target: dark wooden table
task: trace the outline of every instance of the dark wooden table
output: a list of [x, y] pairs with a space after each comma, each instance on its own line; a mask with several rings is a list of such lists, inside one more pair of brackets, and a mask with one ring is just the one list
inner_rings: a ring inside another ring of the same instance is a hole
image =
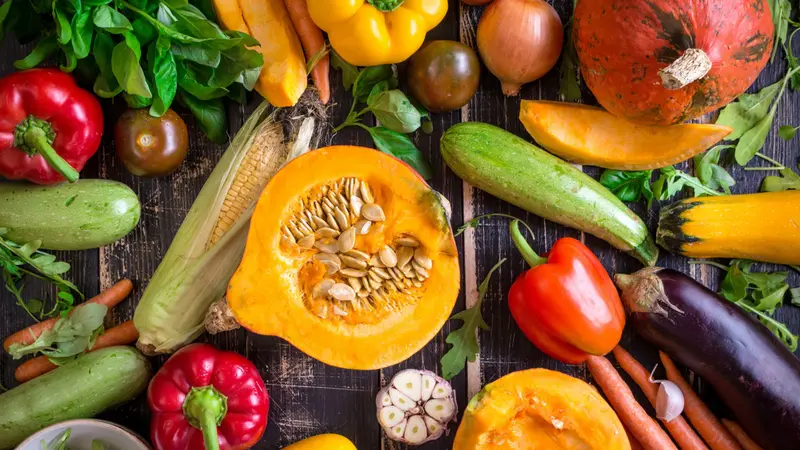
[[[401, 368], [422, 368], [438, 371], [440, 358], [446, 350], [445, 335], [457, 324], [448, 323], [426, 347], [403, 364], [378, 371], [350, 371], [327, 366], [308, 357], [278, 338], [258, 336], [241, 330], [200, 340], [243, 354], [258, 366], [272, 396], [268, 430], [256, 449], [278, 449], [304, 437], [326, 432], [339, 433], [351, 438], [361, 450], [405, 448], [384, 438], [376, 419], [374, 398], [381, 385]], [[130, 319], [140, 296], [196, 196], [225, 147], [212, 144], [201, 135], [187, 114], [182, 114], [191, 128], [189, 158], [177, 173], [167, 178], [145, 179], [131, 176], [114, 156], [112, 124], [125, 103], [120, 99], [106, 108], [106, 135], [103, 146], [81, 175], [85, 178], [97, 177], [122, 181], [138, 192], [143, 207], [140, 225], [127, 237], [109, 247], [83, 252], [62, 252], [57, 255], [73, 265], [69, 276], [87, 295], [93, 295], [124, 277], [133, 279], [137, 289], [131, 297], [113, 311], [112, 323]], [[527, 268], [508, 238], [506, 222], [488, 221], [458, 238], [464, 282], [456, 311], [475, 303], [478, 285], [499, 258], [509, 259], [493, 277], [482, 309], [492, 330], [479, 335], [481, 352], [477, 360], [453, 381], [462, 408], [481, 386], [513, 371], [537, 367], [552, 369], [589, 380], [585, 367], [564, 365], [545, 356], [520, 333], [506, 307], [506, 293], [514, 279]], [[542, 79], [524, 87], [519, 97], [507, 98], [501, 94], [498, 81], [484, 69], [480, 91], [463, 110], [433, 117], [434, 131], [432, 135], [418, 134], [415, 143], [432, 159], [435, 176], [431, 184], [449, 199], [453, 207], [453, 224], [458, 227], [467, 218], [491, 212], [510, 213], [527, 220], [536, 230], [535, 249], [546, 250], [558, 238], [569, 236], [580, 239], [596, 252], [610, 273], [638, 271], [640, 264], [597, 238], [542, 220], [465, 184], [446, 168], [438, 150], [440, 135], [450, 126], [461, 121], [483, 121], [528, 138], [518, 118], [520, 99], [558, 99], [558, 74], [555, 70]], [[446, 20], [429, 35], [430, 39], [459, 40], [475, 48], [475, 28], [483, 8], [464, 6], [453, 0]], [[143, 397], [101, 416], [148, 436], [149, 414]], [[664, 254], [658, 264], [686, 272], [713, 289], [717, 289], [721, 271], [710, 267], [689, 265], [687, 259]], [[31, 321], [3, 289], [0, 294], [0, 336], [7, 336]], [[800, 153], [797, 149], [800, 139], [787, 143], [771, 133], [763, 152], [787, 166], [796, 166]], [[787, 93], [778, 109], [774, 125], [800, 124], [800, 95]], [[11, 36], [0, 46], [0, 76], [13, 72], [12, 62], [28, 53], [32, 46], [20, 47]], [[657, 362], [656, 350], [628, 331], [621, 343], [650, 368]], [[330, 111], [334, 125], [342, 122], [352, 101], [342, 88], [340, 74], [334, 73], [335, 104]], [[764, 174], [734, 167], [735, 193], [756, 192]], [[231, 103], [229, 111], [231, 133], [235, 132], [261, 99], [253, 98], [247, 107]], [[786, 72], [781, 53], [754, 84], [757, 89], [774, 82]], [[361, 130], [346, 130], [333, 138], [333, 143], [372, 146], [369, 137]], [[796, 333], [800, 332], [800, 309], [788, 305], [775, 314]], [[14, 386], [13, 371], [18, 364], [4, 353], [0, 359], [0, 382], [7, 387]], [[552, 0], [565, 24], [571, 14], [572, 0]], [[632, 206], [655, 229], [657, 209], [647, 210], [642, 204]], [[451, 449], [453, 433], [422, 449]], [[720, 403], [713, 393], [697, 379], [694, 384], [713, 405]], [[51, 295], [46, 289], [33, 285], [30, 294]], [[794, 272], [791, 279], [793, 286], [800, 285], [800, 276]], [[586, 172], [597, 177], [601, 171], [586, 167]], [[591, 94], [584, 90], [584, 101], [592, 102]], [[156, 366], [165, 359], [155, 358]]]

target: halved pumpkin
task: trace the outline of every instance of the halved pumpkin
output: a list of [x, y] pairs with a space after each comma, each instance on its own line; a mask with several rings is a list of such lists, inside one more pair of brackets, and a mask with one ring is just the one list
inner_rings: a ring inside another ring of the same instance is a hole
[[239, 324], [256, 333], [282, 337], [310, 356], [333, 366], [364, 370], [382, 368], [405, 360], [431, 340], [448, 318], [456, 301], [460, 285], [460, 273], [456, 246], [445, 210], [436, 193], [406, 164], [384, 153], [361, 147], [328, 147], [307, 153], [289, 163], [269, 183], [260, 198], [253, 216], [244, 258], [228, 287], [227, 302]]
[[509, 374], [486, 386], [469, 403], [455, 438], [453, 450], [550, 449], [627, 450], [631, 448], [624, 428], [616, 414], [596, 389], [583, 381], [565, 374], [545, 369], [530, 369]]
[[706, 150], [723, 139], [733, 131], [730, 127], [720, 125], [691, 123], [661, 126], [636, 124], [596, 107], [578, 104], [547, 101], [523, 101], [521, 105], [520, 118], [526, 129], [536, 142], [550, 152], [570, 162], [620, 170], [650, 170], [669, 166], [685, 161]]

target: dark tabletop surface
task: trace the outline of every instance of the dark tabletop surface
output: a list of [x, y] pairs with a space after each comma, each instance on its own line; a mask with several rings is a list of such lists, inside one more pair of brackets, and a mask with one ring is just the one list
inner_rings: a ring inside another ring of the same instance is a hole
[[[385, 438], [375, 417], [375, 395], [382, 384], [401, 368], [422, 368], [438, 371], [438, 361], [446, 350], [445, 337], [456, 323], [448, 323], [424, 349], [400, 365], [376, 371], [352, 371], [329, 367], [308, 357], [281, 339], [256, 335], [240, 330], [199, 340], [243, 354], [257, 365], [267, 384], [271, 398], [268, 430], [255, 449], [278, 449], [304, 437], [327, 432], [342, 434], [352, 439], [360, 450], [406, 448]], [[202, 136], [188, 113], [180, 111], [190, 128], [190, 155], [179, 171], [171, 176], [158, 179], [137, 178], [128, 173], [114, 155], [112, 126], [125, 104], [119, 98], [115, 103], [104, 103], [106, 117], [104, 145], [82, 173], [83, 179], [96, 177], [121, 181], [138, 193], [143, 207], [140, 225], [123, 240], [99, 250], [57, 253], [59, 258], [73, 264], [68, 276], [90, 297], [124, 277], [135, 282], [134, 294], [111, 312], [110, 325], [132, 318], [137, 302], [187, 212], [226, 146], [216, 146]], [[585, 367], [564, 365], [543, 355], [520, 333], [507, 308], [506, 293], [515, 278], [527, 268], [509, 240], [506, 221], [487, 221], [457, 239], [462, 265], [462, 289], [456, 311], [476, 302], [477, 286], [498, 259], [509, 258], [492, 279], [482, 309], [492, 331], [480, 333], [480, 357], [452, 381], [462, 408], [483, 385], [513, 371], [537, 367], [557, 370], [590, 381]], [[628, 273], [642, 268], [639, 263], [596, 238], [540, 219], [463, 183], [446, 167], [439, 153], [439, 136], [450, 126], [461, 121], [480, 121], [493, 124], [529, 139], [518, 119], [520, 99], [558, 100], [558, 70], [523, 88], [519, 97], [507, 98], [501, 94], [499, 82], [484, 69], [479, 92], [466, 107], [453, 113], [433, 116], [434, 133], [415, 135], [417, 146], [430, 157], [434, 170], [432, 185], [452, 202], [454, 227], [464, 223], [464, 219], [491, 212], [509, 213], [528, 220], [537, 235], [534, 248], [543, 252], [559, 238], [570, 236], [584, 241], [598, 256], [610, 273]], [[800, 124], [800, 95], [787, 92], [776, 113], [775, 127], [762, 151], [787, 166], [796, 167], [800, 153], [797, 148], [800, 138], [788, 143], [777, 137], [777, 127], [783, 124]], [[482, 8], [460, 5], [454, 0], [445, 21], [429, 34], [429, 39], [459, 40], [475, 48], [475, 30]], [[148, 436], [149, 416], [144, 397], [100, 416]], [[0, 289], [0, 337], [5, 337], [29, 324], [31, 320], [6, 291]], [[711, 288], [718, 289], [721, 270], [688, 264], [688, 260], [663, 253], [658, 265], [684, 271]], [[648, 368], [658, 360], [657, 350], [627, 330], [621, 342]], [[333, 125], [343, 122], [352, 98], [344, 91], [339, 73], [334, 71], [331, 82], [335, 92], [331, 113]], [[20, 47], [11, 36], [0, 47], [0, 76], [13, 72], [12, 62], [28, 53], [33, 46]], [[735, 193], [756, 192], [765, 172], [747, 172], [737, 166], [730, 170], [736, 181]], [[229, 104], [230, 131], [233, 135], [261, 99], [253, 95], [248, 106]], [[755, 90], [779, 80], [786, 71], [781, 53], [756, 81]], [[351, 128], [336, 135], [331, 143], [373, 146], [366, 131]], [[800, 308], [785, 305], [775, 316], [796, 333], [800, 332]], [[3, 353], [0, 359], [0, 382], [7, 387], [16, 386], [12, 373], [19, 363]], [[703, 381], [692, 377], [695, 386], [720, 414], [719, 399]], [[657, 207], [647, 211], [644, 205], [631, 206], [655, 231]], [[565, 24], [569, 18], [573, 0], [551, 0]], [[419, 448], [427, 450], [451, 449], [453, 434]], [[30, 294], [50, 295], [47, 289], [32, 285]], [[790, 279], [792, 286], [800, 285], [800, 276], [794, 272]], [[592, 95], [584, 88], [584, 102], [593, 103]], [[596, 178], [601, 172], [595, 168], [583, 169]], [[158, 366], [165, 358], [152, 359]]]

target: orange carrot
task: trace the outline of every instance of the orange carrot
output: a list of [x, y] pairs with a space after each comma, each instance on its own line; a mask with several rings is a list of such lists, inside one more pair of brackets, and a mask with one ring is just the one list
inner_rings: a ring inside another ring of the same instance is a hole
[[[309, 61], [316, 55], [325, 48], [325, 42], [323, 34], [320, 28], [313, 22], [308, 9], [307, 0], [284, 0], [287, 9], [296, 31], [304, 48], [306, 57]], [[326, 55], [319, 60], [312, 70], [311, 75], [313, 81], [319, 92], [320, 98], [323, 104], [328, 104], [331, 94], [329, 77], [330, 65], [330, 55]]]
[[[620, 366], [634, 381], [640, 387], [647, 397], [651, 404], [655, 407], [657, 398], [658, 389], [657, 385], [649, 381], [649, 372], [625, 350], [619, 345], [613, 349], [613, 353]], [[681, 415], [668, 422], [663, 420], [662, 422], [682, 450], [708, 450], [708, 448], [702, 440]]]
[[651, 418], [635, 399], [630, 389], [610, 362], [602, 356], [589, 356], [586, 362], [587, 366], [593, 377], [602, 390], [622, 422], [628, 429], [639, 444], [646, 450], [677, 450], [676, 446], [655, 420]]
[[[127, 279], [122, 279], [110, 288], [91, 299], [77, 306], [77, 309], [82, 305], [91, 303], [104, 305], [111, 309], [127, 297], [133, 289], [133, 285], [131, 281]], [[59, 318], [52, 318], [33, 325], [17, 332], [8, 337], [2, 345], [7, 352], [12, 344], [26, 345], [30, 345], [45, 331], [53, 328]]]
[[735, 438], [737, 440], [744, 450], [764, 450], [756, 442], [751, 439], [738, 423], [725, 419], [721, 419], [722, 423]]
[[643, 450], [643, 448], [640, 443], [636, 439], [627, 428], [625, 428], [626, 434], [627, 434], [631, 450]]
[[681, 374], [671, 359], [664, 352], [659, 352], [661, 360], [666, 370], [667, 378], [678, 386], [684, 395], [685, 407], [684, 411], [693, 426], [713, 450], [743, 450], [737, 440], [716, 417], [693, 390]]
[[[90, 351], [118, 345], [126, 345], [131, 344], [137, 340], [139, 335], [131, 320], [123, 323], [106, 331], [98, 337]], [[42, 355], [27, 361], [19, 366], [15, 371], [14, 376], [18, 382], [23, 383], [45, 374], [59, 367], [52, 363], [47, 356]]]

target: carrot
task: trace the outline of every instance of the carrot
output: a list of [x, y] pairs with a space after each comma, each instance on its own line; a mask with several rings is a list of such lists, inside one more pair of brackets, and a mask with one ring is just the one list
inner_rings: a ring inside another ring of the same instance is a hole
[[721, 419], [722, 423], [735, 438], [744, 450], [763, 450], [763, 448], [750, 438], [747, 434], [741, 427], [738, 423], [725, 419]]
[[[325, 42], [323, 34], [320, 28], [313, 22], [308, 9], [307, 0], [284, 0], [285, 5], [289, 13], [291, 20], [304, 48], [306, 57], [309, 61], [325, 49]], [[330, 57], [326, 55], [319, 60], [312, 70], [311, 75], [313, 81], [319, 92], [320, 98], [323, 104], [328, 104], [331, 94], [329, 77], [330, 65]]]
[[[613, 350], [614, 355], [621, 367], [639, 386], [645, 394], [652, 405], [656, 405], [658, 389], [657, 385], [649, 381], [649, 372], [635, 359], [628, 352], [618, 345]], [[708, 450], [708, 448], [702, 440], [681, 415], [668, 422], [663, 420], [662, 422], [682, 450]]]
[[[139, 335], [131, 320], [123, 323], [106, 331], [97, 338], [94, 345], [89, 351], [97, 350], [108, 347], [119, 345], [127, 345], [136, 341]], [[59, 367], [52, 363], [47, 356], [42, 355], [29, 360], [22, 364], [16, 369], [14, 374], [15, 378], [18, 382], [23, 383], [45, 374]]]
[[640, 443], [636, 439], [627, 428], [625, 428], [626, 434], [627, 434], [631, 450], [643, 450], [643, 448]]
[[[4, 341], [3, 346], [7, 352], [13, 344], [28, 345], [32, 344], [44, 331], [54, 328], [53, 327], [60, 318], [51, 318], [28, 327], [13, 334]], [[82, 305], [91, 303], [104, 305], [111, 309], [127, 297], [133, 289], [133, 285], [131, 281], [127, 279], [122, 279], [110, 288], [102, 292], [93, 298], [77, 306], [78, 308]]]
[[588, 368], [594, 379], [601, 388], [622, 422], [627, 427], [631, 434], [645, 450], [677, 450], [676, 446], [655, 420], [651, 418], [635, 399], [630, 389], [610, 362], [602, 356], [589, 356], [586, 362]]
[[684, 411], [693, 426], [713, 450], [743, 450], [736, 439], [715, 416], [694, 391], [678, 370], [673, 361], [664, 352], [659, 352], [661, 360], [666, 370], [667, 378], [678, 386], [684, 395], [685, 407]]

